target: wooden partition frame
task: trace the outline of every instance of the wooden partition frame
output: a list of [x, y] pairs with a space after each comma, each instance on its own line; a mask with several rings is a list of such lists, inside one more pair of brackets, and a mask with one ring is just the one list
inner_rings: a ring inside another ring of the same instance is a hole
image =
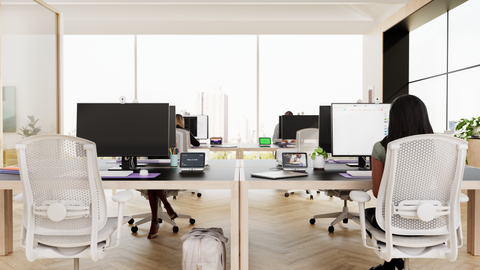
[[[56, 103], [57, 117], [56, 121], [57, 125], [57, 134], [61, 134], [62, 126], [61, 127], [62, 109], [62, 98], [63, 80], [62, 67], [63, 63], [62, 59], [63, 45], [63, 18], [60, 12], [46, 3], [42, 0], [32, 0], [35, 2], [49, 10], [55, 15], [56, 54], [56, 70], [57, 68], [56, 77], [57, 75], [56, 84]], [[12, 194], [12, 190], [0, 190], [0, 231], [10, 232], [13, 225], [13, 221], [11, 209], [12, 209], [12, 202], [13, 198]], [[13, 251], [13, 235], [9, 234], [1, 234], [6, 236], [0, 238], [0, 256], [3, 256], [7, 255]], [[3, 132], [0, 132], [0, 151], [3, 152]], [[3, 119], [2, 112], [2, 105], [0, 102], [0, 119]], [[3, 155], [0, 155], [0, 161], [3, 165]], [[0, 120], [0, 127], [3, 131], [3, 123]], [[1, 70], [0, 72], [0, 85], [2, 81]]]

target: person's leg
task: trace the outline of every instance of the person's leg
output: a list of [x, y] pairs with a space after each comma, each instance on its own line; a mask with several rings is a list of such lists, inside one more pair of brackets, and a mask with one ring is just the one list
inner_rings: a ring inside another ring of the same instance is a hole
[[150, 239], [155, 238], [158, 234], [159, 227], [158, 220], [158, 199], [157, 192], [154, 190], [148, 190], [149, 203], [150, 205], [152, 218], [150, 230], [147, 238]]
[[173, 220], [178, 217], [178, 214], [175, 212], [170, 204], [167, 199], [165, 190], [156, 190], [158, 196], [162, 202], [170, 218]]
[[[395, 270], [395, 267], [400, 270], [404, 269], [404, 264], [403, 259], [399, 258], [395, 258], [388, 262], [384, 261], [384, 263], [371, 268], [368, 270]], [[374, 208], [367, 208], [369, 209], [365, 209], [365, 215], [367, 222], [368, 222], [375, 228], [379, 230], [382, 230], [379, 226], [376, 220], [375, 211], [377, 210]], [[367, 234], [371, 237], [371, 233], [367, 230]]]

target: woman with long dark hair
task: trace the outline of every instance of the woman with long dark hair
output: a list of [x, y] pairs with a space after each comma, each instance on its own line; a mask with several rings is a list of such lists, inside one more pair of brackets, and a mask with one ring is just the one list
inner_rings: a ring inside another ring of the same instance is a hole
[[[413, 95], [404, 95], [397, 98], [392, 102], [389, 115], [389, 124], [388, 135], [381, 141], [376, 143], [373, 148], [372, 155], [372, 187], [373, 195], [377, 197], [384, 170], [387, 146], [389, 142], [405, 137], [420, 134], [432, 134], [433, 130], [430, 123], [427, 110], [425, 104], [417, 97]], [[404, 264], [402, 259], [393, 259], [389, 262], [384, 262], [383, 264], [370, 268], [370, 270], [395, 270], [395, 267], [403, 270]], [[382, 230], [377, 224], [375, 216], [375, 208], [365, 209], [366, 217], [375, 228]]]

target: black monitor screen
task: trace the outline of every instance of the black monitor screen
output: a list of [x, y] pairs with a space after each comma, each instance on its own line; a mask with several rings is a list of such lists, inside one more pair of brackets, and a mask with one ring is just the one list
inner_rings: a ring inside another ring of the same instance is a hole
[[197, 135], [197, 117], [193, 116], [184, 116], [183, 119], [184, 119], [185, 129], [186, 129], [192, 133], [192, 135], [196, 137]]
[[[169, 117], [169, 148], [175, 148], [176, 146], [176, 110], [175, 106], [170, 106]], [[167, 158], [168, 158], [168, 156], [164, 157]]]
[[296, 139], [296, 131], [307, 128], [318, 128], [318, 115], [282, 115], [281, 118], [281, 129], [280, 133], [281, 133], [282, 139]]
[[79, 103], [77, 106], [77, 136], [83, 138], [90, 140], [96, 143], [98, 157], [99, 156], [168, 156], [169, 138], [169, 103], [143, 103], [121, 104], [97, 103]]
[[206, 115], [199, 115], [197, 116], [184, 116], [185, 129], [189, 130], [193, 135], [196, 139], [207, 139], [209, 138], [208, 129], [208, 116]]
[[331, 106], [320, 106], [319, 111], [319, 147], [321, 147], [325, 152], [330, 153], [332, 152], [331, 128]]

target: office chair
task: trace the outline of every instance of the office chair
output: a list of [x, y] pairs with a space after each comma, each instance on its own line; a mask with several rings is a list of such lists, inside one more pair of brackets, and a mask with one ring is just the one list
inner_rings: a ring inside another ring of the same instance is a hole
[[[318, 128], [308, 128], [302, 129], [297, 131], [296, 136], [295, 152], [307, 152], [309, 157], [313, 151], [318, 148], [319, 130]], [[284, 193], [285, 197], [289, 197], [289, 195], [299, 191], [304, 191], [304, 189], [292, 189]], [[313, 200], [313, 192], [319, 193], [320, 191], [313, 189], [306, 189], [306, 193], [310, 195], [310, 200]], [[281, 153], [280, 156], [281, 159]]]
[[[81, 138], [62, 135], [37, 135], [22, 140], [16, 143], [23, 193], [15, 198], [23, 202], [23, 214], [20, 245], [25, 249], [27, 259], [32, 262], [38, 259], [49, 258], [74, 258], [74, 269], [79, 269], [79, 258], [90, 258], [94, 261], [104, 258], [109, 250], [119, 246], [121, 234], [121, 227], [130, 217], [123, 217], [124, 203], [133, 197], [132, 191], [124, 191], [116, 193], [112, 199], [119, 204], [117, 217], [107, 217], [107, 209], [104, 191], [98, 168], [95, 143]], [[116, 229], [117, 235], [116, 245], [112, 246], [111, 236]]]
[[[364, 246], [372, 249], [382, 259], [389, 261], [393, 258], [403, 258], [405, 263], [405, 269], [409, 270], [409, 258], [437, 258], [446, 259], [451, 262], [456, 260], [458, 249], [463, 244], [461, 223], [460, 202], [467, 202], [469, 197], [460, 193], [466, 158], [467, 142], [460, 139], [442, 135], [427, 134], [407, 137], [390, 142], [387, 147], [387, 153], [384, 172], [379, 190], [375, 213], [375, 217], [380, 229], [374, 227], [365, 216], [365, 202], [369, 201], [370, 197], [367, 193], [360, 191], [352, 191], [350, 197], [359, 204], [360, 217], [353, 220], [361, 224], [361, 234]], [[370, 233], [372, 246], [367, 245], [365, 229]]]
[[176, 138], [177, 146], [179, 150], [179, 154], [183, 152], [188, 152], [188, 148], [189, 150], [191, 148], [190, 135], [190, 131], [178, 128], [176, 130]]
[[[127, 222], [131, 225], [134, 224], [131, 228], [131, 232], [134, 233], [138, 232], [138, 226], [145, 223], [152, 221], [152, 216], [150, 212], [140, 214], [132, 215], [132, 218]], [[158, 209], [157, 214], [158, 218], [158, 222], [161, 223], [164, 221], [172, 226], [172, 232], [177, 233], [179, 229], [175, 222], [169, 216], [167, 212], [162, 209], [162, 203], [160, 199], [158, 199]], [[195, 224], [195, 219], [192, 218], [191, 215], [182, 214], [178, 213], [178, 218], [188, 218], [191, 225]], [[174, 199], [178, 194], [178, 190], [166, 190], [166, 196], [169, 197], [174, 196]], [[148, 200], [148, 194], [141, 191], [142, 195]], [[135, 223], [135, 219], [139, 219], [140, 218], [142, 219], [136, 222]]]
[[[190, 147], [190, 135], [189, 131], [182, 129], [176, 128], [176, 138], [177, 146], [179, 150], [179, 154], [183, 152], [187, 152]], [[127, 222], [131, 225], [133, 225], [131, 228], [132, 233], [138, 232], [138, 226], [145, 223], [150, 222], [152, 217], [151, 212], [147, 213], [143, 213], [134, 215], [133, 214], [131, 219]], [[159, 198], [158, 203], [159, 204], [158, 211], [158, 220], [160, 224], [164, 221], [171, 225], [174, 233], [178, 233], [179, 229], [175, 222], [176, 221], [171, 220], [168, 214], [163, 210], [161, 201]], [[191, 215], [182, 214], [178, 214], [178, 218], [188, 218], [191, 225], [195, 224], [195, 219], [192, 218]], [[179, 190], [166, 190], [167, 198], [173, 196], [175, 200]], [[144, 190], [139, 190], [142, 194], [148, 201], [148, 193]], [[201, 193], [197, 193], [197, 197], [201, 197]], [[136, 222], [134, 220], [140, 218], [142, 219]]]

